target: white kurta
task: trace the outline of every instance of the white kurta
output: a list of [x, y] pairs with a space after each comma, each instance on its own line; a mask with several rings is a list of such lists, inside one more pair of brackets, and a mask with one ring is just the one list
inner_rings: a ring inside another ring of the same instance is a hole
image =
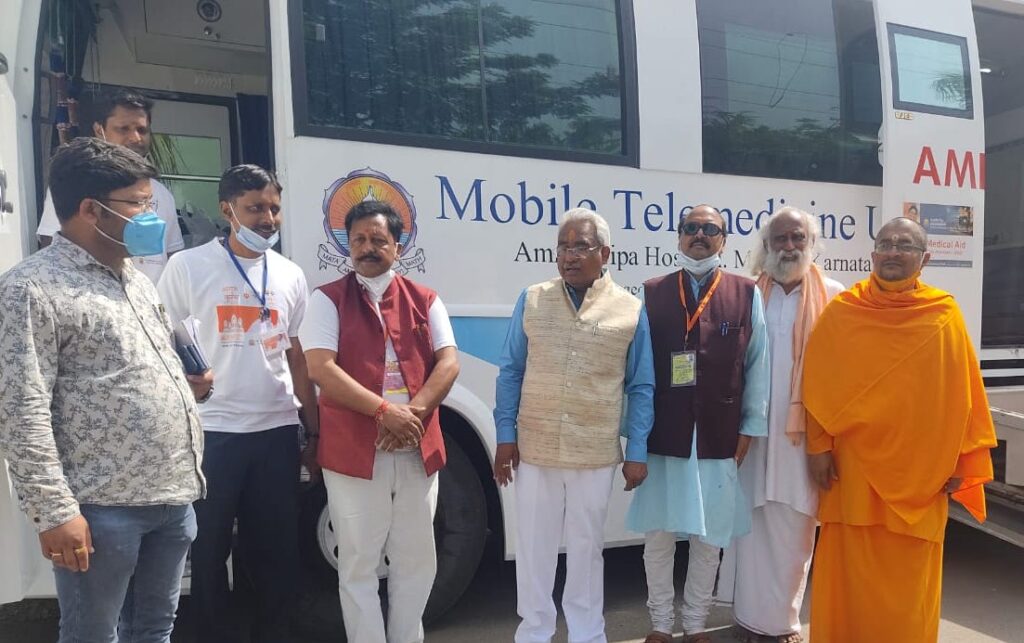
[[[813, 517], [817, 515], [818, 499], [817, 491], [809, 476], [805, 444], [793, 445], [785, 432], [789, 410], [793, 361], [793, 332], [803, 287], [799, 285], [787, 294], [777, 284], [773, 289], [766, 305], [765, 316], [768, 330], [771, 361], [771, 389], [769, 415], [769, 431], [767, 439], [753, 439], [746, 462], [739, 472], [740, 480], [754, 507], [764, 506], [767, 501], [782, 503], [799, 512]], [[826, 278], [826, 286], [829, 300], [845, 288], [839, 282]]]
[[[740, 625], [758, 633], [774, 636], [800, 631], [799, 615], [813, 548], [818, 500], [817, 489], [809, 475], [805, 444], [793, 445], [785, 431], [789, 411], [793, 362], [793, 331], [799, 308], [802, 285], [787, 294], [778, 285], [772, 289], [765, 311], [771, 351], [771, 388], [768, 438], [753, 439], [745, 464], [739, 471], [740, 483], [755, 507], [751, 532], [726, 553], [719, 591], [719, 600], [734, 601], [735, 618]], [[845, 288], [838, 281], [825, 279], [829, 300]]]

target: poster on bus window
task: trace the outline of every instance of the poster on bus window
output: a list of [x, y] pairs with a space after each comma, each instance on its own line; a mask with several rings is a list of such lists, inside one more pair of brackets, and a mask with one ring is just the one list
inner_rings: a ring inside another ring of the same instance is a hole
[[969, 206], [908, 202], [903, 203], [903, 215], [921, 223], [928, 235], [928, 251], [931, 256], [929, 266], [963, 267], [972, 267], [972, 249], [974, 229], [974, 217], [973, 208]]

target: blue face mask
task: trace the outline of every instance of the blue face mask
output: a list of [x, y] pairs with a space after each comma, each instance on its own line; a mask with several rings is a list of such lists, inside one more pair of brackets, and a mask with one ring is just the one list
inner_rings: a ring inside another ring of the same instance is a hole
[[123, 219], [127, 222], [122, 233], [123, 241], [116, 240], [94, 225], [99, 233], [109, 240], [125, 247], [129, 256], [145, 256], [162, 255], [164, 251], [164, 245], [166, 224], [154, 211], [148, 211], [130, 218], [124, 216], [115, 211], [98, 201], [94, 201], [106, 210]]
[[234, 230], [236, 239], [246, 248], [253, 252], [262, 254], [271, 249], [278, 242], [280, 235], [280, 231], [275, 231], [268, 239], [248, 227], [242, 225], [236, 216], [232, 205], [228, 203], [233, 218], [238, 225], [238, 228]]

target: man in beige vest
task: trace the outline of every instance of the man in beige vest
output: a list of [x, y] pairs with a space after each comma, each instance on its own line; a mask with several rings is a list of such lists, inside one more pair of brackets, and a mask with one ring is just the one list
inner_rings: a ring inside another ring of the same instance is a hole
[[515, 306], [499, 365], [494, 412], [498, 442], [493, 475], [502, 487], [515, 479], [517, 522], [516, 556], [518, 613], [522, 620], [515, 637], [516, 643], [549, 643], [556, 630], [556, 608], [552, 598], [558, 552], [564, 536], [567, 556], [567, 574], [562, 603], [571, 643], [606, 643], [603, 613], [603, 560], [604, 524], [615, 471], [623, 456], [620, 439], [620, 424], [628, 440], [622, 470], [627, 492], [642, 483], [646, 476], [647, 438], [653, 423], [654, 367], [646, 314], [641, 301], [613, 282], [604, 267], [610, 255], [610, 229], [602, 217], [584, 208], [566, 212], [558, 233], [557, 264], [561, 277], [526, 288]]

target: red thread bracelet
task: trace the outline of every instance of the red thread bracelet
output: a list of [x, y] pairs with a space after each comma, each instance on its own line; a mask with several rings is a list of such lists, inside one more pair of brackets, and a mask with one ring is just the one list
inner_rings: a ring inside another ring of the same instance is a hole
[[389, 406], [388, 400], [382, 400], [382, 402], [379, 406], [374, 413], [374, 420], [377, 424], [381, 424], [383, 420], [383, 416]]

